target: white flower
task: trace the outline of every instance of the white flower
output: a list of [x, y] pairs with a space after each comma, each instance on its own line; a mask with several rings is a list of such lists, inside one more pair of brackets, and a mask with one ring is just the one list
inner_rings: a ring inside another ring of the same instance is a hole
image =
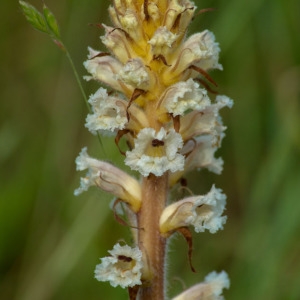
[[87, 80], [94, 79], [104, 83], [110, 86], [111, 88], [124, 93], [124, 94], [128, 95], [132, 93], [132, 88], [117, 80], [116, 76], [122, 68], [122, 64], [114, 58], [110, 56], [95, 50], [89, 47], [88, 60], [84, 62], [84, 66], [87, 70], [92, 76], [85, 76], [84, 78]]
[[222, 295], [222, 291], [224, 288], [229, 289], [230, 281], [226, 272], [224, 271], [217, 273], [213, 271], [206, 276], [204, 282], [193, 286], [171, 300], [224, 300], [224, 297]]
[[152, 46], [152, 51], [153, 55], [165, 55], [169, 52], [171, 48], [173, 43], [176, 41], [177, 36], [178, 35], [174, 34], [165, 27], [159, 27], [151, 38], [148, 43]]
[[216, 233], [219, 229], [223, 229], [223, 224], [225, 224], [227, 217], [222, 215], [226, 204], [226, 196], [220, 189], [216, 189], [213, 185], [211, 191], [207, 194], [203, 196], [193, 196], [176, 202], [166, 207], [163, 212], [160, 218], [160, 230], [162, 234], [166, 234], [171, 233], [178, 228], [193, 225], [196, 232], [204, 232], [206, 228], [211, 233]]
[[127, 62], [124, 66], [120, 71], [117, 77], [123, 81], [125, 83], [132, 86], [132, 87], [141, 89], [146, 90], [150, 89], [149, 88], [150, 82], [150, 77], [141, 59], [137, 58], [133, 59], [131, 59], [127, 61]]
[[75, 161], [77, 166], [77, 170], [83, 170], [88, 169], [86, 176], [80, 179], [80, 187], [75, 190], [74, 193], [76, 196], [83, 192], [83, 191], [87, 191], [90, 186], [96, 186], [107, 192], [109, 192], [128, 204], [133, 211], [136, 212], [139, 210], [141, 203], [141, 187], [138, 181], [121, 170], [114, 166], [110, 164], [90, 157], [87, 153], [87, 149], [85, 146], [82, 150], [78, 156]]
[[224, 95], [218, 95], [216, 98], [217, 106], [218, 110], [222, 108], [227, 106], [228, 108], [232, 108], [233, 104], [233, 100], [228, 97]]
[[[202, 169], [208, 169], [209, 171], [219, 175], [222, 172], [224, 163], [222, 157], [216, 158], [215, 153], [220, 145], [221, 141], [224, 136], [224, 132], [221, 132], [215, 136], [209, 134], [196, 137], [186, 142], [180, 153], [186, 156], [184, 170], [175, 172], [170, 174], [170, 185], [172, 186], [178, 182], [184, 175], [193, 170], [196, 169], [200, 171]], [[214, 132], [216, 132], [215, 129], [214, 127]]]
[[197, 136], [205, 134], [209, 134], [215, 138], [215, 142], [217, 143], [226, 127], [222, 125], [222, 120], [219, 113], [219, 110], [226, 106], [231, 108], [234, 102], [228, 97], [220, 95], [216, 97], [216, 103], [210, 105], [201, 110], [191, 112], [182, 117], [180, 121], [180, 133], [184, 141], [186, 141]]
[[90, 96], [89, 101], [92, 107], [93, 114], [89, 114], [86, 119], [86, 123], [85, 125], [91, 133], [96, 134], [98, 130], [102, 130], [114, 132], [117, 129], [124, 129], [126, 122], [127, 124], [126, 108], [128, 104], [126, 101], [115, 97], [108, 96], [106, 89], [100, 88], [96, 93]]
[[96, 265], [95, 274], [95, 278], [99, 281], [109, 281], [112, 286], [115, 287], [119, 285], [123, 288], [130, 287], [141, 284], [142, 266], [143, 268], [142, 259], [142, 252], [136, 247], [132, 248], [127, 245], [121, 247], [120, 244], [116, 244], [112, 250], [108, 251], [111, 256], [101, 258], [101, 264]]
[[87, 153], [87, 149], [88, 148], [84, 147], [75, 161], [76, 165], [76, 170], [80, 170], [81, 171], [87, 169], [88, 169], [88, 171], [85, 177], [81, 177], [80, 180], [80, 187], [78, 188], [74, 191], [74, 195], [78, 195], [85, 191], [87, 191], [90, 186], [95, 186], [100, 174], [100, 170], [99, 170], [101, 163], [101, 162], [96, 159], [89, 157]]
[[195, 82], [191, 79], [184, 82], [179, 82], [169, 87], [165, 92], [162, 98], [163, 98], [162, 103], [165, 107], [169, 113], [171, 113], [175, 116], [179, 115], [183, 115], [186, 111], [191, 110], [202, 110], [210, 104], [210, 100], [205, 89], [199, 88], [199, 84]]
[[225, 208], [226, 202], [226, 195], [222, 193], [221, 189], [218, 189], [213, 185], [210, 192], [206, 195], [197, 197], [197, 198], [193, 204], [192, 210], [192, 214], [186, 218], [186, 222], [192, 224], [194, 227], [196, 232], [204, 232], [206, 228], [211, 233], [216, 233], [219, 229], [223, 229], [223, 226], [226, 222], [227, 217], [222, 215]]
[[223, 167], [223, 162], [222, 158], [215, 158], [214, 155], [217, 150], [224, 135], [222, 131], [220, 136], [218, 136], [218, 143], [216, 143], [216, 137], [209, 135], [203, 135], [195, 138], [191, 141], [186, 144], [182, 151], [184, 153], [191, 153], [186, 157], [185, 172], [195, 169], [195, 168], [200, 169], [205, 168], [212, 172], [217, 174], [221, 174]]
[[222, 65], [218, 63], [220, 50], [219, 43], [215, 42], [215, 38], [214, 34], [210, 31], [206, 30], [202, 32], [202, 44], [205, 48], [207, 52], [206, 53], [205, 57], [200, 60], [196, 65], [201, 68], [205, 70], [213, 69], [217, 69], [221, 70], [223, 69]]
[[151, 173], [157, 176], [160, 176], [167, 171], [175, 172], [184, 168], [184, 156], [178, 153], [178, 150], [182, 148], [183, 144], [181, 136], [172, 129], [168, 132], [162, 127], [157, 134], [153, 128], [144, 128], [139, 133], [134, 141], [135, 146], [132, 151], [127, 151], [126, 154], [125, 164], [129, 166], [131, 169], [139, 171], [143, 176], [147, 176]]
[[[222, 70], [222, 66], [218, 62], [220, 49], [219, 44], [215, 42], [215, 37], [213, 33], [207, 30], [200, 33], [197, 33], [189, 37], [178, 51], [175, 57], [177, 57], [176, 61], [172, 63], [172, 67], [167, 70], [165, 79], [169, 76], [175, 77], [193, 65], [198, 67], [206, 71], [212, 69], [218, 69]], [[199, 75], [196, 71], [188, 77], [196, 77]]]

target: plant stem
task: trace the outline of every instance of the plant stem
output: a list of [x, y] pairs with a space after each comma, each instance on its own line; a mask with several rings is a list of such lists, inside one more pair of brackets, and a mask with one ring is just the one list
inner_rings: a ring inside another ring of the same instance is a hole
[[77, 71], [73, 61], [67, 49], [64, 47], [65, 48], [65, 52], [67, 57], [69, 61], [74, 74], [78, 85], [80, 89], [81, 93], [83, 97], [89, 113], [91, 113], [91, 109], [89, 104], [88, 101], [87, 97], [84, 90], [80, 79]]
[[146, 282], [145, 285], [141, 286], [139, 292], [138, 300], [160, 300], [164, 299], [164, 282], [165, 276], [164, 272], [166, 240], [160, 235], [159, 226], [159, 220], [162, 212], [166, 205], [168, 186], [168, 175], [167, 173], [160, 177], [157, 177], [151, 174], [143, 179], [142, 186], [142, 205], [138, 215], [139, 237], [138, 235], [139, 243], [139, 247], [143, 253], [145, 261], [150, 271], [143, 275]]
[[[79, 76], [73, 61], [66, 47], [62, 44], [64, 51], [65, 52], [70, 64], [76, 79], [77, 83], [79, 86], [79, 88], [83, 97], [89, 113], [93, 113], [92, 112], [91, 108], [88, 102], [88, 99], [84, 90]], [[105, 157], [106, 155], [102, 141], [98, 132], [97, 131], [97, 136], [102, 150], [104, 155]]]

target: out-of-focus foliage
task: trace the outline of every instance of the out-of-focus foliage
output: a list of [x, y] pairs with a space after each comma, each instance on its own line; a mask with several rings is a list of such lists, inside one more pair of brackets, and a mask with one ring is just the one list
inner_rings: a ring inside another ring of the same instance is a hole
[[[226, 269], [231, 279], [231, 289], [224, 294], [230, 300], [300, 299], [300, 238], [300, 55], [300, 2], [296, 0], [200, 1], [195, 2], [199, 8], [216, 7], [216, 11], [203, 14], [195, 17], [190, 33], [208, 28], [214, 31], [222, 49], [221, 60], [225, 71], [210, 74], [220, 85], [219, 91], [233, 98], [235, 102], [233, 109], [223, 112], [224, 122], [229, 128], [220, 153], [226, 162], [223, 175], [217, 176], [204, 172], [192, 173], [188, 179], [191, 190], [205, 194], [213, 182], [228, 195], [227, 213], [228, 219], [225, 230], [214, 235], [205, 233], [194, 235], [193, 263], [199, 273], [194, 274], [189, 269], [186, 244], [180, 236], [171, 241], [169, 265], [170, 295], [183, 290], [177, 280], [188, 286], [201, 281], [209, 271]], [[108, 283], [100, 283], [93, 279], [93, 272], [99, 257], [105, 256], [117, 240], [125, 238], [130, 243], [128, 229], [115, 222], [109, 207], [111, 197], [94, 189], [77, 198], [72, 195], [79, 183], [79, 175], [75, 170], [74, 160], [82, 147], [88, 144], [91, 155], [122, 165], [122, 160], [112, 140], [104, 137], [106, 155], [102, 152], [98, 140], [83, 127], [87, 111], [66, 58], [47, 37], [33, 30], [26, 21], [16, 1], [6, 1], [1, 5], [0, 20], [1, 97], [0, 120], [0, 300], [127, 299], [126, 291], [119, 288], [111, 288]], [[48, 0], [47, 4], [60, 23], [62, 38], [67, 46], [81, 74], [86, 75], [81, 63], [86, 57], [88, 45], [103, 50], [99, 40], [104, 31], [88, 24], [108, 23], [106, 8], [111, 1], [80, 0], [54, 1]], [[97, 83], [84, 83], [87, 94], [97, 91]], [[35, 0], [30, 3], [42, 9], [42, 2]]]

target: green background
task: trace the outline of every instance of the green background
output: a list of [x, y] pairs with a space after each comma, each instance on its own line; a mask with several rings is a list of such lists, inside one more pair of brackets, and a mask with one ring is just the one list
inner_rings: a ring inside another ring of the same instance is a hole
[[[225, 162], [223, 175], [218, 176], [204, 171], [191, 173], [188, 179], [189, 187], [196, 193], [205, 194], [213, 183], [228, 195], [227, 211], [228, 219], [225, 230], [213, 235], [207, 233], [195, 234], [193, 260], [197, 273], [192, 273], [188, 265], [186, 244], [181, 237], [175, 237], [171, 243], [168, 269], [170, 281], [169, 294], [174, 295], [185, 287], [201, 281], [212, 270], [227, 270], [231, 280], [231, 288], [223, 293], [228, 300], [300, 299], [300, 109], [300, 2], [296, 0], [208, 1], [195, 1], [198, 8], [216, 7], [216, 11], [196, 16], [189, 33], [209, 29], [215, 33], [222, 49], [220, 60], [224, 67], [224, 72], [215, 71], [210, 74], [218, 83], [220, 93], [230, 96], [236, 102], [232, 110], [225, 109], [222, 113], [224, 122], [228, 127], [222, 148], [218, 152]], [[109, 205], [112, 197], [94, 189], [76, 198], [72, 192], [79, 184], [80, 174], [75, 171], [74, 160], [83, 146], [88, 146], [91, 156], [111, 161], [122, 167], [122, 159], [111, 139], [103, 138], [106, 155], [102, 151], [96, 138], [84, 128], [86, 108], [68, 62], [63, 54], [47, 36], [33, 30], [22, 14], [17, 1], [2, 1], [0, 16], [0, 64], [1, 68], [0, 113], [0, 300], [127, 299], [126, 290], [111, 287], [108, 283], [100, 283], [93, 278], [93, 272], [96, 264], [118, 240], [125, 239], [130, 244], [128, 230], [114, 221]], [[103, 50], [99, 38], [103, 30], [87, 24], [108, 23], [106, 8], [111, 1], [52, 1], [46, 3], [58, 18], [63, 38], [81, 75], [86, 75], [82, 63], [86, 58], [88, 45]], [[88, 95], [95, 92], [98, 87], [97, 83], [83, 83]], [[41, 9], [42, 3], [36, 0], [30, 3]]]

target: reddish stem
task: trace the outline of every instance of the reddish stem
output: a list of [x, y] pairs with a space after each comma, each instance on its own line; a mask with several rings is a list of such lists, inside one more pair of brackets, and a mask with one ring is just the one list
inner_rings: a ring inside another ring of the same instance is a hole
[[145, 272], [144, 276], [145, 284], [139, 288], [138, 300], [160, 300], [164, 299], [164, 280], [165, 276], [164, 272], [165, 260], [165, 254], [166, 240], [160, 235], [159, 228], [159, 222], [160, 216], [166, 204], [168, 185], [168, 175], [167, 173], [162, 176], [158, 177], [151, 174], [143, 179], [142, 186], [142, 205], [138, 215], [138, 221], [139, 233], [138, 237], [139, 241], [139, 247], [143, 253], [145, 263], [148, 264], [148, 271]]

